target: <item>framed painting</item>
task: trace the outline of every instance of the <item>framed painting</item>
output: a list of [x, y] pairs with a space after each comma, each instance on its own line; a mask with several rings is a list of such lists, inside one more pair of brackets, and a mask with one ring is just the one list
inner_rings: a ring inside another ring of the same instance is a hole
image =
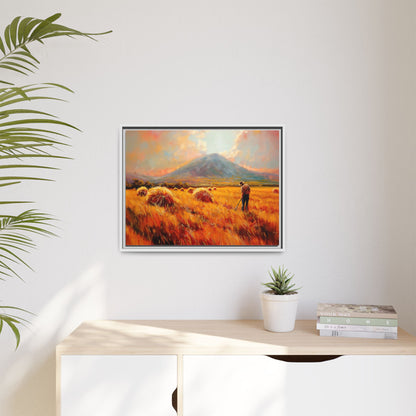
[[238, 252], [248, 251], [257, 252], [284, 251], [283, 214], [283, 127], [144, 127], [122, 126], [121, 131], [121, 179], [120, 184], [121, 204], [121, 251], [190, 251]]

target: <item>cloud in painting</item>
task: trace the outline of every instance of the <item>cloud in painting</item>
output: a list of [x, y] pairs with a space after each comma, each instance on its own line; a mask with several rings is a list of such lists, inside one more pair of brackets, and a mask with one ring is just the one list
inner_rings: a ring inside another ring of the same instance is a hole
[[196, 158], [206, 154], [207, 148], [204, 138], [203, 131], [173, 130], [126, 130], [125, 135], [126, 153], [126, 172], [158, 177], [166, 174], [172, 171]]
[[234, 142], [230, 150], [220, 153], [225, 157], [233, 162], [238, 164], [250, 170], [274, 173], [278, 173], [279, 153], [279, 130], [243, 130], [237, 132]]

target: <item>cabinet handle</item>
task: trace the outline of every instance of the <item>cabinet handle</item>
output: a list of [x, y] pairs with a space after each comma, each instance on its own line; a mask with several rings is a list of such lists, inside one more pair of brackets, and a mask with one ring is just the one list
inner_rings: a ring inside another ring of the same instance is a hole
[[323, 362], [333, 360], [338, 358], [342, 356], [340, 355], [267, 355], [267, 357], [278, 360], [288, 362]]
[[177, 408], [177, 388], [173, 391], [172, 396], [172, 406], [177, 414], [178, 411]]

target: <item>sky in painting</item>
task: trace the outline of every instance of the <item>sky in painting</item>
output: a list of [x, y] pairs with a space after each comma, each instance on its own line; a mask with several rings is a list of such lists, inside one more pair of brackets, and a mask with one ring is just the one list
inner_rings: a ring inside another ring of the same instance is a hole
[[156, 177], [165, 175], [197, 158], [210, 154], [217, 153], [231, 161], [250, 170], [261, 172], [278, 173], [279, 149], [279, 130], [254, 130], [211, 129], [207, 130], [125, 130], [125, 159], [126, 173], [133, 173]]

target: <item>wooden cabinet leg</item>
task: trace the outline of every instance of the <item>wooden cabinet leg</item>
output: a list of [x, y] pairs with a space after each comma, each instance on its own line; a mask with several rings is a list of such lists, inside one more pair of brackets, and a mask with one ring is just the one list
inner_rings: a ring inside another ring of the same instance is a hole
[[177, 412], [178, 416], [183, 416], [183, 355], [179, 354], [177, 356], [177, 408], [175, 409]]

